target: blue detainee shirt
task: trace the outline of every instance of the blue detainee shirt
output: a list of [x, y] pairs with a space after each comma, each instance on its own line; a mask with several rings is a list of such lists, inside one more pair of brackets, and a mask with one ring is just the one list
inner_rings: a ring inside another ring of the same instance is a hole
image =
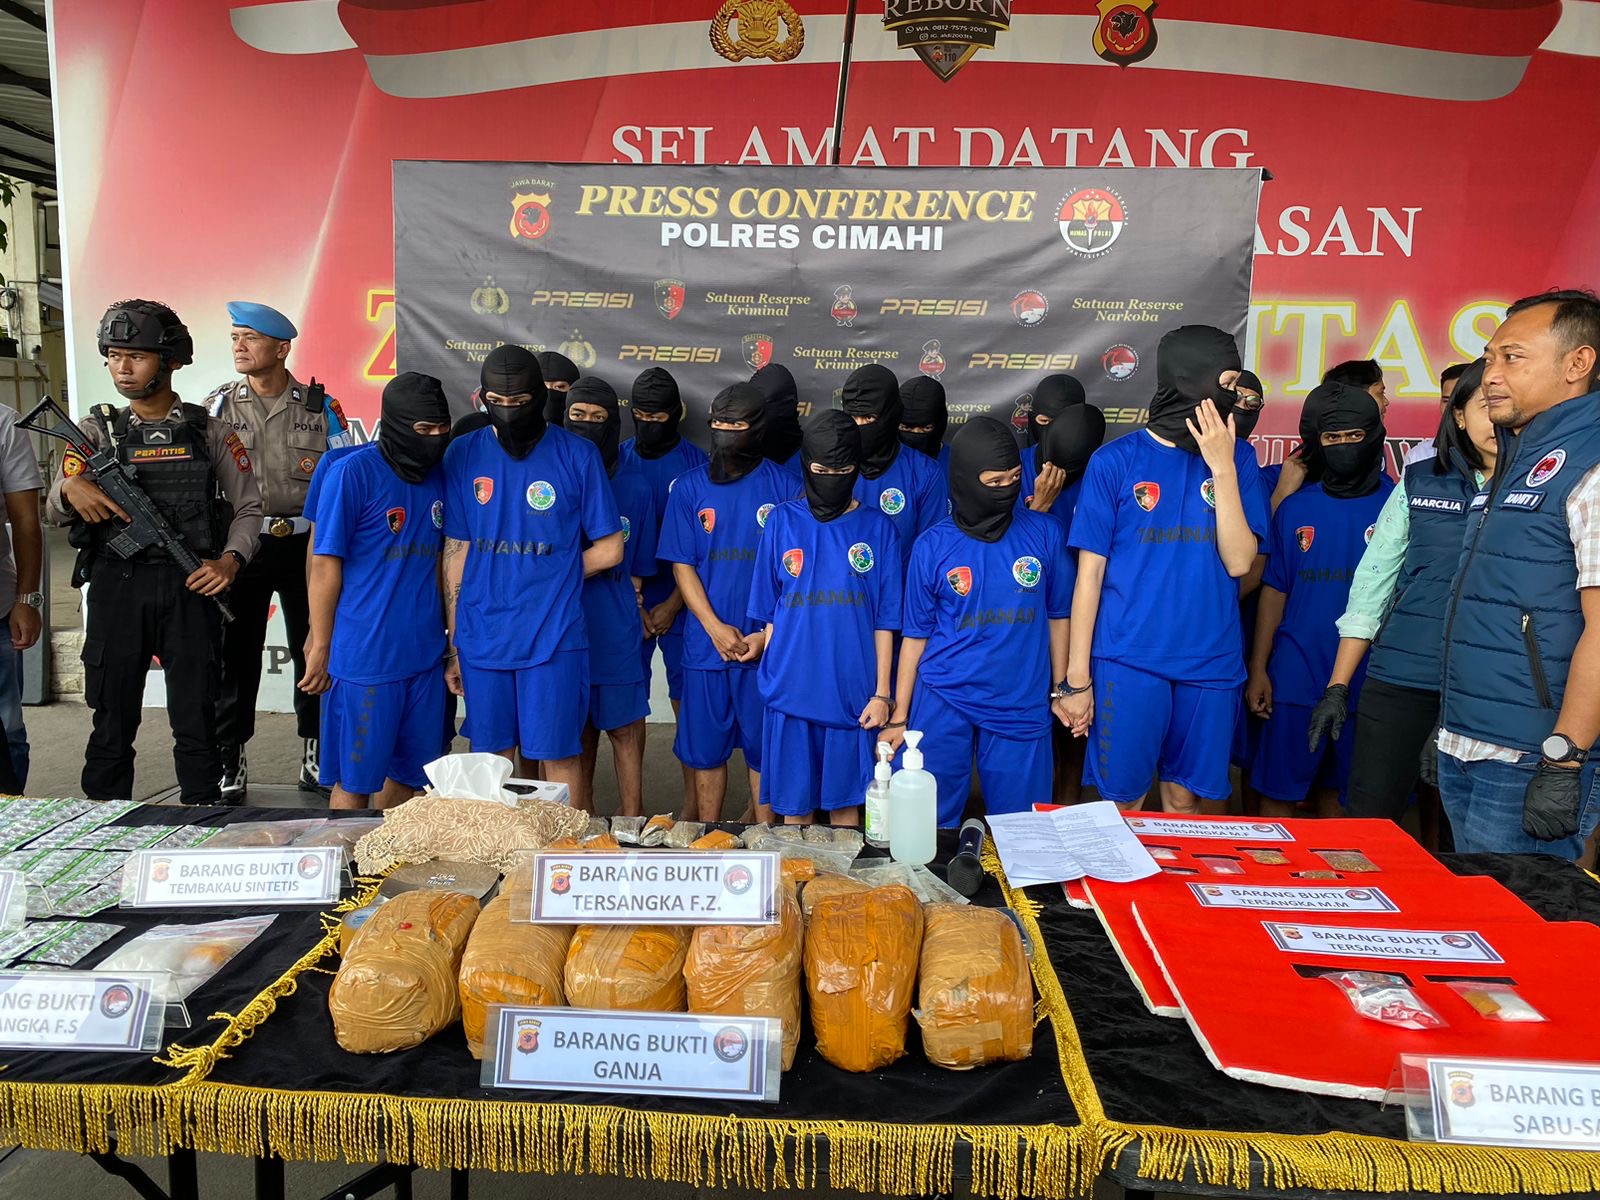
[[[1320, 701], [1332, 672], [1340, 638], [1337, 624], [1347, 605], [1352, 582], [1379, 515], [1395, 485], [1383, 476], [1377, 489], [1366, 497], [1343, 499], [1328, 496], [1319, 483], [1307, 483], [1282, 502], [1273, 520], [1264, 585], [1286, 594], [1285, 612], [1275, 636], [1268, 666], [1275, 701], [1309, 707]], [[1349, 685], [1352, 712], [1367, 670], [1364, 657]]]
[[902, 589], [899, 538], [890, 519], [863, 504], [827, 523], [816, 520], [804, 499], [782, 503], [770, 515], [759, 546], [747, 615], [758, 624], [772, 623], [774, 633], [759, 662], [759, 691], [769, 707], [787, 715], [835, 728], [855, 728], [862, 709], [877, 690], [875, 631], [900, 629]]
[[342, 559], [342, 586], [336, 608], [328, 672], [340, 681], [368, 685], [399, 681], [438, 666], [445, 646], [444, 621], [437, 571], [443, 540], [445, 494], [442, 473], [435, 469], [418, 485], [399, 479], [372, 443], [352, 450], [316, 476], [324, 480], [316, 529], [315, 555]]
[[944, 700], [981, 728], [1010, 737], [1033, 737], [1049, 729], [1049, 692], [1052, 687], [1048, 620], [1069, 617], [1077, 572], [1057, 523], [1046, 515], [1019, 510], [1004, 535], [991, 544], [965, 535], [949, 517], [921, 536], [911, 550], [904, 598], [903, 635], [928, 639], [918, 669], [918, 687], [932, 686]]
[[456, 616], [455, 644], [468, 665], [484, 669], [513, 670], [541, 665], [558, 652], [588, 648], [581, 604], [583, 547], [621, 530], [619, 514], [598, 452], [591, 443], [557, 427], [549, 427], [526, 457], [515, 460], [502, 449], [492, 427], [484, 427], [452, 440], [445, 457], [446, 537], [469, 543]]
[[858, 476], [853, 496], [864, 505], [875, 508], [893, 520], [904, 552], [908, 552], [916, 537], [949, 516], [949, 505], [947, 473], [926, 455], [902, 445], [893, 463], [876, 480]]
[[635, 684], [647, 679], [641, 655], [643, 634], [632, 578], [653, 575], [656, 564], [656, 522], [652, 489], [641, 474], [620, 465], [609, 481], [620, 516], [624, 540], [623, 560], [618, 566], [585, 579], [583, 586], [582, 605], [588, 631], [591, 685]]
[[[668, 494], [677, 478], [693, 469], [708, 464], [707, 454], [685, 437], [671, 450], [657, 459], [645, 459], [637, 453], [635, 438], [622, 442], [619, 451], [619, 470], [635, 469], [646, 479], [652, 490], [656, 524], [654, 535], [659, 540], [661, 523], [666, 515]], [[658, 570], [643, 579], [642, 594], [645, 604], [651, 608], [665, 600], [675, 587], [670, 563], [661, 563]], [[681, 610], [674, 621], [673, 632], [681, 634], [687, 611]]]
[[[1104, 445], [1091, 457], [1076, 504], [1069, 545], [1107, 558], [1092, 654], [1174, 681], [1237, 687], [1246, 677], [1239, 632], [1239, 586], [1219, 557], [1212, 472], [1200, 455], [1159, 443], [1147, 430], [1137, 430]], [[1235, 445], [1235, 464], [1246, 520], [1262, 543], [1270, 530], [1254, 451], [1246, 441]]]
[[[712, 483], [708, 467], [700, 467], [680, 477], [671, 492], [656, 555], [662, 563], [685, 563], [695, 568], [716, 618], [746, 634], [762, 627], [746, 615], [758, 548], [764, 525], [775, 508], [793, 496], [796, 481], [783, 468], [764, 459], [744, 477], [728, 483]], [[743, 665], [724, 662], [699, 620], [691, 616], [684, 624], [683, 666], [687, 669], [722, 670]]]

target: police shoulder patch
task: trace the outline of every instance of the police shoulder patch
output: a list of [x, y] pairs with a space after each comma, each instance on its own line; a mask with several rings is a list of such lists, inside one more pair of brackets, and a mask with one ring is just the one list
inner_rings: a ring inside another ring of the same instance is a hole
[[225, 436], [224, 444], [241, 471], [248, 473], [253, 470], [252, 463], [247, 450], [236, 432], [229, 431]]

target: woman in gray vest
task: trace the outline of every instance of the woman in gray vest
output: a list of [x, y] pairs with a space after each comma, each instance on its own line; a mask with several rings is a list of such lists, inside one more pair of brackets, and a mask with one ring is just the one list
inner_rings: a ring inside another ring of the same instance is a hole
[[[1417, 781], [1420, 753], [1438, 724], [1444, 615], [1460, 555], [1464, 529], [1472, 499], [1493, 474], [1497, 456], [1496, 437], [1482, 391], [1484, 363], [1481, 357], [1462, 373], [1435, 436], [1436, 456], [1407, 466], [1374, 527], [1351, 586], [1347, 608], [1338, 623], [1341, 639], [1330, 682], [1309, 723], [1311, 750], [1315, 753], [1325, 734], [1337, 739], [1345, 722], [1350, 683], [1370, 649], [1366, 680], [1356, 710], [1356, 745], [1348, 791], [1349, 816], [1401, 819]], [[1443, 849], [1449, 849], [1449, 834], [1435, 790], [1425, 791], [1424, 835], [1438, 827]]]

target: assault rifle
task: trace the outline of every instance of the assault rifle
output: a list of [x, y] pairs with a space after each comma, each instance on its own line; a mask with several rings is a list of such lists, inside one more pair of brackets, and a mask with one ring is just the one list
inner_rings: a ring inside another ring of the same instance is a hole
[[[47, 396], [17, 423], [21, 428], [63, 441], [84, 463], [94, 483], [129, 516], [130, 521], [124, 525], [114, 519], [108, 523], [115, 532], [103, 545], [120, 559], [130, 559], [143, 550], [156, 547], [163, 549], [186, 578], [203, 565], [201, 559], [138, 485], [134, 469], [120, 462], [113, 446], [97, 447], [52, 398]], [[214, 596], [225, 623], [233, 621], [233, 614], [222, 596]]]

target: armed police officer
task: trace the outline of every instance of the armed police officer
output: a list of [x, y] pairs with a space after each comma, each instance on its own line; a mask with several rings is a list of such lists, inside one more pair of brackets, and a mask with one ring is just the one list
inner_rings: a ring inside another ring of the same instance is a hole
[[[260, 549], [232, 586], [229, 601], [236, 618], [223, 629], [217, 734], [222, 750], [222, 797], [234, 803], [243, 797], [248, 781], [245, 747], [253, 735], [271, 596], [278, 594], [296, 680], [305, 677], [304, 647], [309, 633], [307, 556], [311, 525], [302, 513], [310, 480], [324, 452], [351, 440], [341, 409], [317, 383], [301, 384], [285, 366], [297, 329], [284, 314], [264, 304], [236, 301], [228, 303], [233, 361], [238, 377], [213, 391], [204, 401], [208, 412], [239, 436], [251, 456], [263, 506]], [[305, 741], [298, 783], [302, 791], [318, 791], [319, 696], [294, 690], [297, 733]]]
[[164, 304], [135, 298], [111, 305], [100, 322], [97, 341], [113, 384], [128, 406], [95, 405], [83, 431], [101, 449], [109, 444], [162, 515], [201, 560], [199, 568], [186, 575], [164, 548], [150, 547], [125, 560], [114, 556], [108, 543], [129, 515], [95, 484], [81, 455], [69, 450], [50, 490], [45, 514], [52, 523], [71, 526], [70, 540], [81, 549], [73, 584], [86, 582], [85, 695], [94, 717], [82, 777], [83, 794], [92, 799], [133, 798], [134, 741], [140, 721], [145, 678], [153, 655], [164, 669], [176, 775], [184, 804], [217, 804], [221, 766], [215, 727], [222, 616], [217, 602], [256, 550], [261, 524], [261, 501], [248, 452], [239, 437], [197, 405], [183, 403], [171, 388], [172, 372], [193, 360], [193, 339], [176, 314]]

